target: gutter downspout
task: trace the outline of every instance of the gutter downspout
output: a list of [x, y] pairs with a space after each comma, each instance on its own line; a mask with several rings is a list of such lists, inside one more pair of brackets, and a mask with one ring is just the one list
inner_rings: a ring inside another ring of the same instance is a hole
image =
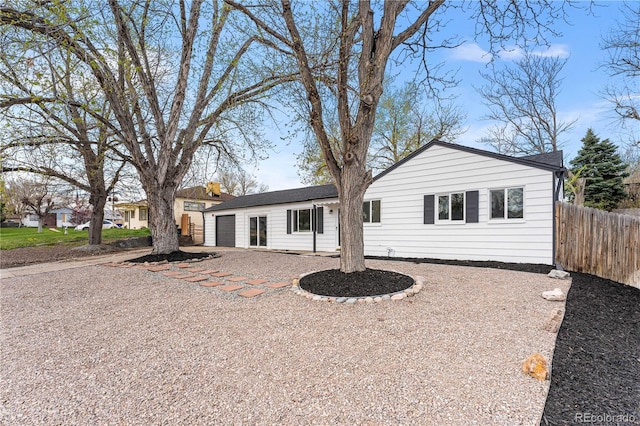
[[[205, 218], [205, 211], [203, 211], [201, 212], [202, 216], [203, 230], [202, 229], [203, 236], [203, 240], [202, 244], [204, 247], [206, 239], [205, 234], [206, 225]], [[194, 234], [195, 236], [195, 232], [194, 230]]]

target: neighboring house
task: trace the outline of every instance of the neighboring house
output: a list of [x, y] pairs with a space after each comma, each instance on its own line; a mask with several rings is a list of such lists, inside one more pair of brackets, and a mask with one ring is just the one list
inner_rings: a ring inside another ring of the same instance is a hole
[[22, 218], [21, 222], [22, 226], [27, 227], [37, 227], [38, 225], [38, 216], [32, 213], [28, 213]]
[[[62, 208], [52, 209], [44, 218], [43, 226], [49, 228], [58, 227], [71, 226], [71, 219], [73, 210], [63, 206]], [[22, 226], [29, 227], [38, 227], [38, 215], [31, 213], [29, 213], [21, 220]]]
[[[210, 184], [206, 187], [199, 186], [187, 188], [177, 191], [174, 204], [174, 211], [175, 221], [178, 226], [182, 228], [183, 216], [188, 224], [188, 229], [185, 234], [190, 233], [196, 242], [202, 242], [203, 218], [202, 211], [208, 208], [234, 198], [232, 195], [219, 191], [219, 185], [214, 184]], [[115, 207], [123, 216], [124, 227], [131, 229], [138, 229], [148, 227], [148, 219], [149, 213], [147, 200], [140, 200], [140, 201], [129, 203], [116, 203]]]
[[56, 215], [56, 227], [63, 227], [67, 226], [68, 227], [72, 226], [71, 220], [73, 212], [72, 208], [65, 207], [61, 207], [63, 208], [53, 209], [51, 213]]
[[[561, 152], [518, 158], [434, 140], [375, 177], [365, 194], [363, 209], [365, 255], [405, 257], [554, 264], [554, 203], [561, 196], [564, 171]], [[205, 210], [205, 246], [259, 247], [281, 250], [338, 251], [340, 246], [339, 203], [336, 189], [332, 184], [239, 197]]]
[[129, 229], [140, 229], [148, 227], [148, 208], [146, 199], [134, 202], [124, 202], [116, 203], [115, 206], [116, 211], [119, 212], [122, 218], [123, 227]]
[[174, 206], [175, 217], [177, 224], [181, 224], [183, 215], [188, 215], [188, 222], [197, 228], [202, 229], [204, 223], [202, 213], [205, 209], [229, 200], [235, 198], [231, 195], [220, 191], [219, 186], [214, 184], [214, 188], [210, 188], [209, 192], [206, 187], [199, 186], [187, 188], [177, 191]]

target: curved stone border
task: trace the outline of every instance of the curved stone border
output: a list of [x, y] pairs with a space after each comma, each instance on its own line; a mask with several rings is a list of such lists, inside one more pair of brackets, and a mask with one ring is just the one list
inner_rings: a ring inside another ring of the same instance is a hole
[[424, 286], [425, 278], [421, 276], [412, 277], [415, 283], [410, 287], [404, 290], [398, 292], [375, 296], [343, 297], [326, 296], [311, 293], [301, 288], [299, 284], [300, 279], [307, 275], [321, 271], [314, 271], [309, 273], [301, 274], [299, 277], [292, 280], [292, 286], [291, 290], [297, 295], [304, 297], [310, 300], [337, 303], [353, 304], [358, 303], [378, 303], [389, 300], [398, 301], [413, 296], [422, 290]]

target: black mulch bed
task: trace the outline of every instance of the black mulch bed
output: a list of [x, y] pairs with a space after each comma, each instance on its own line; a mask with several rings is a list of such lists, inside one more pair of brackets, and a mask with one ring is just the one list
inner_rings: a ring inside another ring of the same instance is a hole
[[303, 289], [314, 294], [333, 297], [356, 297], [375, 296], [398, 292], [406, 289], [410, 287], [414, 284], [414, 280], [409, 276], [395, 272], [372, 269], [367, 269], [362, 272], [357, 272], [346, 274], [337, 269], [315, 272], [300, 279], [299, 286]]
[[437, 264], [458, 266], [477, 267], [499, 269], [510, 270], [524, 272], [547, 274], [555, 267], [551, 265], [537, 264], [511, 263], [492, 261], [474, 261], [452, 260], [448, 260], [428, 258], [412, 258], [396, 257], [374, 256], [366, 256], [366, 259], [381, 260], [388, 260], [410, 262], [418, 264], [423, 263]]
[[564, 320], [559, 330], [553, 359], [551, 380], [541, 425], [564, 425], [581, 423], [623, 425], [640, 425], [640, 289], [586, 274], [572, 273], [572, 284], [567, 296]]
[[219, 254], [215, 253], [196, 253], [180, 251], [175, 251], [168, 254], [152, 254], [139, 257], [134, 259], [128, 260], [128, 262], [136, 263], [155, 262], [160, 262], [164, 261], [173, 262], [182, 262], [192, 260], [201, 260], [219, 257]]

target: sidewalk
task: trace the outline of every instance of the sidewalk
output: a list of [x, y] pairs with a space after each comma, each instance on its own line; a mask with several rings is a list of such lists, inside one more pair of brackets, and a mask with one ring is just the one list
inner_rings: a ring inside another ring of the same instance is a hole
[[[150, 253], [152, 247], [142, 247], [144, 248], [133, 249], [122, 252], [93, 256], [71, 260], [64, 260], [48, 263], [43, 263], [13, 268], [0, 269], [0, 279], [11, 278], [21, 276], [26, 276], [44, 273], [77, 268], [102, 264], [117, 263], [145, 255]], [[240, 251], [247, 250], [240, 248], [199, 246], [181, 246], [180, 250], [188, 252], [211, 252], [234, 251]], [[276, 252], [306, 256], [322, 256], [327, 257], [334, 256], [336, 253], [327, 252], [291, 251], [263, 250], [269, 252]]]
[[71, 260], [63, 260], [56, 262], [36, 264], [14, 268], [0, 269], [0, 279], [12, 278], [20, 276], [26, 276], [64, 270], [115, 262], [120, 262], [147, 254], [150, 250], [149, 246], [144, 248], [134, 249], [116, 253], [112, 253], [104, 255], [92, 256]]

